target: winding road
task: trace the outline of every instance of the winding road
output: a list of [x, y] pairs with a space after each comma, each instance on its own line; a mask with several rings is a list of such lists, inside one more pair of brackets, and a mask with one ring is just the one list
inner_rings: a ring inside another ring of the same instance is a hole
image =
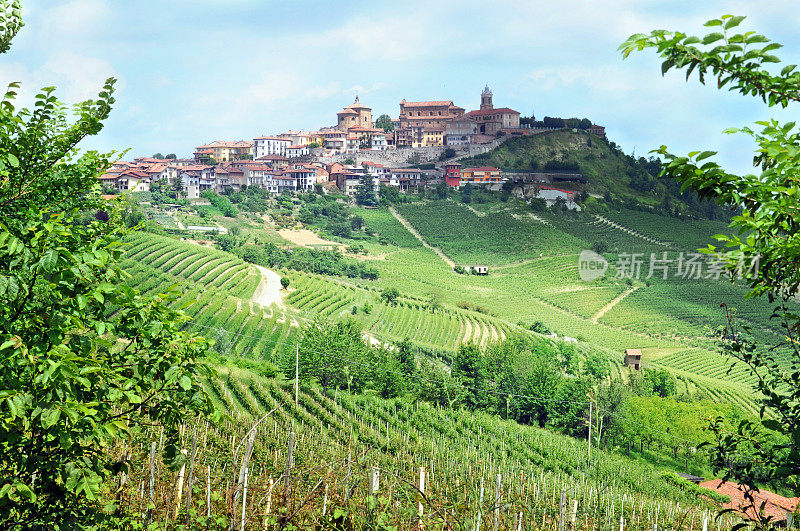
[[261, 280], [253, 294], [252, 301], [265, 307], [269, 306], [274, 303], [281, 309], [286, 309], [282, 299], [283, 298], [282, 287], [280, 282], [281, 276], [275, 272], [259, 265], [253, 265], [261, 272]]

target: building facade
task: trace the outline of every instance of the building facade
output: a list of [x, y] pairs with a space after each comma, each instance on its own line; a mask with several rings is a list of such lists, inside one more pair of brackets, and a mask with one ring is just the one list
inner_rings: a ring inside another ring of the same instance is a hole
[[477, 134], [494, 135], [500, 131], [506, 129], [518, 129], [520, 113], [512, 109], [506, 107], [500, 108], [494, 108], [493, 103], [493, 96], [491, 91], [487, 85], [481, 95], [481, 102], [479, 110], [470, 111], [467, 115], [477, 126]]
[[253, 158], [257, 159], [266, 155], [275, 155], [286, 156], [286, 148], [292, 145], [291, 139], [287, 138], [283, 138], [276, 136], [262, 136], [254, 139], [253, 142]]
[[372, 109], [360, 103], [358, 96], [356, 96], [354, 103], [346, 107], [337, 114], [337, 129], [341, 131], [347, 131], [350, 127], [357, 126], [368, 128], [372, 128], [373, 124], [372, 119]]

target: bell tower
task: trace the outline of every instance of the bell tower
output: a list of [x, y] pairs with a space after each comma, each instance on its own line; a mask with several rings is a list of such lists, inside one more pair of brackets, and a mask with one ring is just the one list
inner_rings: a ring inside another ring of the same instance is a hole
[[493, 109], [492, 97], [492, 93], [487, 84], [485, 88], [481, 94], [481, 99], [480, 110], [489, 109]]

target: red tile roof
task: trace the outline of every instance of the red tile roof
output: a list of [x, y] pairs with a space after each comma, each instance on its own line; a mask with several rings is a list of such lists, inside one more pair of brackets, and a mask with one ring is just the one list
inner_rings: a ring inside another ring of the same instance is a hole
[[741, 513], [751, 519], [755, 519], [759, 513], [763, 503], [764, 505], [764, 515], [772, 516], [775, 521], [783, 521], [786, 517], [786, 512], [792, 512], [797, 508], [800, 498], [788, 498], [762, 489], [752, 493], [753, 501], [745, 497], [746, 486], [733, 482], [724, 482], [719, 479], [713, 479], [708, 481], [700, 483], [699, 486], [714, 490], [729, 497], [731, 501], [722, 505], [726, 509], [732, 509]]
[[[541, 186], [542, 191], [543, 190], [550, 190], [562, 192], [571, 195], [575, 194], [575, 191], [566, 190], [548, 186]], [[641, 351], [639, 350], [639, 354], [641, 355]], [[634, 349], [634, 350], [638, 350], [638, 349]], [[627, 354], [627, 349], [626, 352]]]
[[497, 168], [493, 167], [476, 167], [474, 168], [465, 168], [461, 171], [463, 172], [472, 171], [483, 171], [500, 172], [501, 170]]
[[405, 101], [407, 100], [402, 100], [401, 103], [405, 108], [412, 107], [424, 107], [447, 106], [452, 106], [453, 104], [452, 100], [442, 101], [431, 101], [409, 102]]
[[500, 113], [503, 114], [515, 114], [519, 115], [520, 113], [512, 109], [503, 107], [505, 108], [484, 109], [471, 111], [467, 113], [467, 116], [481, 116]]

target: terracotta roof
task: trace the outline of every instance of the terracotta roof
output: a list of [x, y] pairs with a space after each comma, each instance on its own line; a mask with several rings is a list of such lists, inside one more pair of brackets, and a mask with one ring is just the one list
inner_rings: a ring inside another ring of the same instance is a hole
[[371, 110], [371, 108], [357, 101], [352, 104], [345, 107], [344, 109], [367, 109]]
[[481, 116], [493, 114], [515, 114], [519, 115], [519, 112], [509, 108], [504, 107], [502, 108], [487, 109], [477, 110], [471, 111], [467, 113], [467, 116]]
[[308, 146], [307, 144], [303, 144], [301, 145], [297, 145], [287, 146], [286, 150], [291, 149], [301, 149], [308, 148]]
[[284, 161], [289, 160], [285, 157], [280, 155], [269, 154], [257, 158], [256, 160], [280, 160]]
[[745, 495], [746, 486], [733, 482], [723, 482], [719, 478], [700, 483], [699, 486], [714, 490], [729, 497], [731, 501], [722, 505], [726, 509], [733, 509], [751, 519], [755, 519], [764, 503], [764, 515], [772, 516], [775, 521], [786, 520], [786, 512], [793, 512], [797, 507], [800, 498], [788, 498], [762, 489], [752, 493], [753, 500], [748, 500]]
[[218, 140], [206, 145], [199, 146], [195, 149], [222, 148], [243, 148], [252, 147], [252, 141], [247, 141], [243, 140], [239, 141], [220, 141]]
[[501, 170], [497, 168], [493, 167], [483, 166], [485, 167], [465, 168], [461, 171], [463, 172], [472, 171], [483, 171], [500, 172]]
[[281, 138], [283, 137], [264, 135], [266, 136], [263, 136], [255, 137], [254, 140], [277, 140], [291, 142], [291, 140], [287, 138]]
[[[636, 355], [641, 356], [642, 354], [641, 349], [625, 349], [625, 354], [628, 355]], [[543, 186], [542, 188], [545, 189], [550, 189], [557, 190], [559, 189], [548, 187]], [[567, 192], [570, 193], [575, 193], [573, 192]], [[567, 190], [563, 190], [561, 191], [565, 191]]]
[[431, 101], [409, 102], [405, 101], [407, 100], [402, 100], [401, 103], [404, 107], [424, 107], [447, 106], [452, 106], [453, 104], [452, 100], [442, 101]]

